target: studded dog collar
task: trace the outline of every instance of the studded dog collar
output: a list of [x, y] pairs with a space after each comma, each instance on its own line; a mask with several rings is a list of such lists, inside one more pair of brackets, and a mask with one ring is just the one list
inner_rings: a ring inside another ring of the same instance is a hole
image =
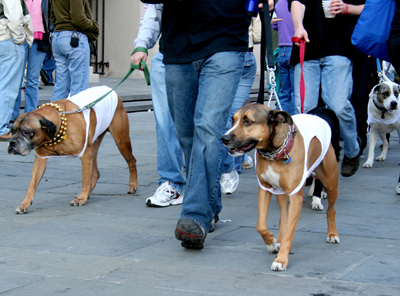
[[293, 124], [289, 126], [289, 130], [287, 134], [286, 138], [284, 142], [279, 148], [274, 151], [270, 152], [266, 152], [259, 149], [257, 149], [257, 152], [264, 158], [271, 161], [278, 161], [282, 160], [286, 163], [289, 163], [291, 160], [291, 156], [290, 158], [289, 154], [294, 144], [294, 139], [296, 135], [298, 130], [296, 125], [293, 122]]

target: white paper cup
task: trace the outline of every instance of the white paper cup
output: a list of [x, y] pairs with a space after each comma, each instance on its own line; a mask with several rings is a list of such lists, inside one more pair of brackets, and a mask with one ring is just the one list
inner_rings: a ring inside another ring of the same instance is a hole
[[329, 12], [328, 7], [331, 1], [332, 0], [324, 0], [322, 1], [325, 17], [328, 18], [333, 18], [336, 16], [334, 15], [333, 14]]

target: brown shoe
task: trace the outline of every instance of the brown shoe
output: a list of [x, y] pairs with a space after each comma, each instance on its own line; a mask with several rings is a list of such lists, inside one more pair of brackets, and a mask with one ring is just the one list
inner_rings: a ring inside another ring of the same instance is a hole
[[12, 136], [11, 132], [7, 132], [9, 133], [0, 136], [0, 141], [6, 142], [11, 140]]

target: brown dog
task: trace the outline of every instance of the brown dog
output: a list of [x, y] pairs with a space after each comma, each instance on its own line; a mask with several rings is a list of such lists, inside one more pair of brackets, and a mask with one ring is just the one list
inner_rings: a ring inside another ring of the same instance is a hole
[[[11, 127], [13, 137], [9, 144], [8, 153], [25, 156], [35, 149], [36, 155], [31, 180], [23, 202], [16, 208], [16, 213], [26, 213], [32, 203], [36, 189], [45, 171], [48, 157], [77, 156], [81, 158], [82, 168], [82, 190], [70, 204], [74, 206], [84, 205], [94, 188], [100, 175], [97, 163], [97, 158], [99, 147], [104, 136], [107, 131], [111, 133], [122, 155], [128, 163], [130, 174], [128, 194], [134, 194], [138, 187], [136, 164], [136, 160], [132, 154], [132, 149], [129, 134], [129, 123], [127, 114], [120, 97], [113, 91], [92, 108], [83, 112], [67, 114], [62, 114], [61, 111], [72, 111], [83, 106], [81, 103], [78, 107], [77, 102], [92, 102], [112, 89], [106, 87], [94, 87], [80, 93], [75, 96], [44, 105], [36, 110], [20, 115]], [[105, 108], [106, 114], [101, 113]]]
[[[338, 166], [334, 150], [330, 142], [330, 129], [328, 123], [317, 116], [302, 114], [291, 117], [287, 112], [274, 110], [260, 104], [247, 104], [238, 110], [233, 116], [233, 126], [222, 138], [224, 145], [229, 148], [229, 153], [234, 156], [243, 154], [253, 149], [257, 149], [256, 158], [256, 171], [260, 187], [258, 197], [259, 214], [257, 228], [268, 248], [271, 253], [279, 252], [270, 269], [277, 271], [286, 270], [289, 259], [289, 254], [300, 215], [303, 202], [305, 181], [313, 170], [326, 189], [329, 206], [327, 210], [328, 230], [327, 243], [339, 243], [339, 236], [336, 228], [334, 205], [338, 196]], [[280, 207], [281, 216], [278, 235], [276, 239], [267, 227], [267, 214], [272, 194], [277, 194], [277, 200]], [[288, 197], [290, 201], [288, 211], [287, 209]]]

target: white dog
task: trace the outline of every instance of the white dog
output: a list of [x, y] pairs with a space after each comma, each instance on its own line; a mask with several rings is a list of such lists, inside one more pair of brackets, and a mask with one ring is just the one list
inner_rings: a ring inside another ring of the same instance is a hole
[[374, 151], [377, 140], [377, 136], [379, 135], [383, 142], [383, 146], [382, 153], [375, 159], [378, 161], [384, 161], [386, 158], [388, 147], [388, 141], [386, 137], [386, 133], [390, 133], [394, 130], [397, 130], [400, 136], [400, 120], [399, 100], [400, 86], [397, 84], [391, 81], [383, 74], [384, 81], [373, 88], [369, 96], [368, 112], [369, 136], [369, 149], [368, 158], [362, 167], [367, 168], [372, 168], [374, 160]]

